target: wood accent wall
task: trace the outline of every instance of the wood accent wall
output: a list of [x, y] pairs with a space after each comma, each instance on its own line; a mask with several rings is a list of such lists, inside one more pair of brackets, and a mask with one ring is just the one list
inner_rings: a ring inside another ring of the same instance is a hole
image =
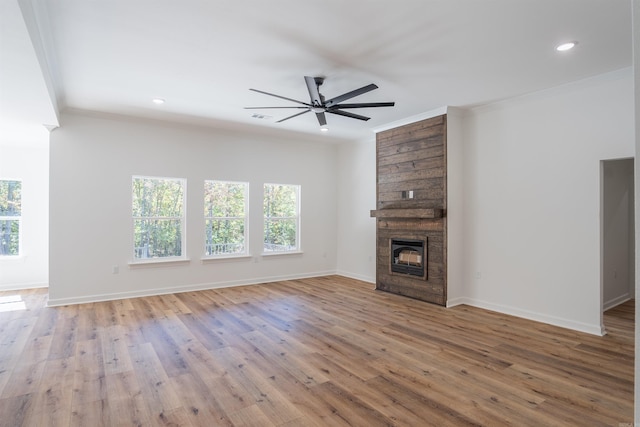
[[[446, 123], [446, 114], [386, 131], [377, 134], [377, 207], [370, 215], [376, 216], [377, 252], [376, 289], [382, 290], [442, 305], [446, 304]], [[390, 271], [390, 242], [391, 238], [401, 238], [427, 240], [427, 271], [426, 279]], [[413, 199], [403, 197], [403, 192], [413, 191]], [[424, 212], [435, 212], [435, 215], [420, 215]]]

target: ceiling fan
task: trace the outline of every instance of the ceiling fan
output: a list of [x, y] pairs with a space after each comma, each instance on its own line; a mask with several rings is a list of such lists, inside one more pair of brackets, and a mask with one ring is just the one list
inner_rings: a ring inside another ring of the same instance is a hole
[[371, 118], [342, 110], [346, 109], [380, 107], [390, 107], [396, 104], [392, 102], [362, 103], [350, 103], [340, 104], [342, 102], [378, 88], [375, 84], [371, 84], [327, 100], [319, 91], [320, 86], [324, 83], [324, 77], [314, 77], [304, 76], [310, 98], [310, 102], [304, 102], [278, 95], [256, 89], [250, 89], [250, 90], [296, 103], [302, 106], [270, 107], [244, 107], [247, 109], [281, 109], [292, 108], [305, 110], [277, 121], [276, 124], [309, 112], [315, 113], [321, 127], [326, 127], [327, 123], [325, 113], [329, 113], [360, 120], [366, 121]]

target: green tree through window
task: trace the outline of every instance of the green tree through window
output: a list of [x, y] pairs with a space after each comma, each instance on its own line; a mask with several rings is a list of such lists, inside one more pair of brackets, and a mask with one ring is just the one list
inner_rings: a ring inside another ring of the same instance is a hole
[[132, 209], [134, 233], [134, 260], [154, 258], [181, 257], [182, 255], [185, 218], [184, 211], [185, 180], [172, 178], [158, 178], [134, 176], [132, 180]]
[[264, 252], [280, 252], [295, 251], [299, 250], [299, 210], [300, 186], [296, 185], [268, 184], [264, 184], [264, 197], [263, 202], [264, 206]]
[[206, 256], [236, 254], [246, 254], [247, 207], [246, 203], [248, 190], [248, 184], [239, 182], [205, 181], [204, 198], [205, 232], [205, 252]]
[[20, 237], [21, 215], [21, 202], [22, 182], [18, 180], [0, 180], [0, 256], [16, 256], [20, 255]]

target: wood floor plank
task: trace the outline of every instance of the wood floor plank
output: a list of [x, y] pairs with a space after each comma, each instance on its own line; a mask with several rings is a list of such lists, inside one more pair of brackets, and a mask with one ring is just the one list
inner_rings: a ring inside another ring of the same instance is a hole
[[0, 418], [0, 427], [5, 427], [26, 426], [30, 424], [25, 423], [26, 419], [25, 419], [28, 413], [32, 403], [32, 394], [25, 394], [6, 398], [0, 398]]
[[94, 307], [95, 303], [89, 303], [87, 304], [79, 305], [79, 313], [78, 326], [76, 334], [76, 339], [79, 341], [95, 340], [98, 332], [98, 324], [97, 315]]
[[54, 359], [45, 362], [44, 373], [41, 379], [38, 393], [34, 393], [33, 402], [29, 410], [25, 423], [26, 425], [43, 426], [66, 426], [70, 424], [75, 372], [75, 357], [64, 359]]
[[634, 299], [604, 313], [607, 336], [599, 337], [468, 306], [446, 308], [375, 290], [371, 284], [335, 275], [253, 285], [52, 308], [46, 307], [46, 288], [0, 294], [24, 302], [24, 307], [0, 313], [0, 426], [258, 426], [465, 426], [546, 426], [625, 425], [634, 419]]
[[149, 343], [143, 343], [138, 345], [129, 347], [129, 352], [132, 362], [132, 367], [139, 385], [141, 394], [145, 397], [144, 401], [151, 419], [155, 419], [164, 422], [168, 422], [171, 414], [182, 407], [182, 405], [177, 394], [169, 382], [169, 378], [164, 370], [160, 361], [155, 353], [153, 346]]
[[[282, 369], [286, 370], [299, 381], [310, 387], [328, 381], [321, 371], [306, 363], [306, 353], [299, 353], [291, 351], [291, 347], [286, 345], [286, 342], [280, 341], [275, 344], [259, 331], [253, 331], [242, 335], [257, 349], [260, 350], [268, 359], [271, 364], [278, 366]], [[301, 356], [297, 357], [297, 353]]]
[[[96, 339], [95, 340], [79, 341], [76, 346], [74, 379], [73, 383], [72, 410], [75, 414], [72, 418], [72, 422], [81, 421], [86, 418], [85, 408], [88, 404], [92, 404], [96, 402], [102, 402], [100, 408], [104, 409], [108, 405], [104, 363], [102, 363], [103, 358], [100, 340]], [[98, 420], [105, 419], [102, 416], [97, 418]]]
[[115, 412], [114, 408], [110, 407], [110, 400], [105, 399], [103, 400], [99, 400], [87, 402], [82, 405], [74, 407], [71, 414], [71, 418], [70, 427], [77, 427], [94, 426], [97, 427], [109, 427], [115, 425], [112, 421], [112, 416]]
[[[22, 355], [25, 354], [25, 348], [28, 344], [30, 340], [36, 340], [43, 336], [36, 332], [36, 326], [39, 322], [37, 317], [24, 316], [26, 317], [11, 319], [5, 324], [0, 324], [0, 371], [11, 369], [16, 363], [20, 363], [23, 359]], [[38, 360], [38, 356], [29, 355], [27, 356], [32, 362]]]
[[235, 412], [230, 415], [230, 419], [234, 426], [239, 427], [265, 427], [276, 426], [269, 419], [260, 409], [257, 405], [252, 405]]
[[52, 342], [48, 359], [67, 358], [73, 355], [75, 351], [75, 345], [79, 319], [78, 312], [78, 305], [67, 307], [63, 307], [59, 309], [59, 320], [56, 327], [53, 332], [52, 337]]
[[19, 366], [24, 365], [28, 365], [48, 360], [50, 353], [54, 337], [51, 334], [46, 336], [39, 336], [34, 338], [30, 338], [25, 344], [20, 351], [20, 357], [16, 364]]
[[27, 394], [36, 393], [39, 391], [40, 381], [44, 373], [45, 361], [38, 362], [26, 365], [19, 365], [14, 368], [10, 376], [1, 396], [2, 398], [18, 396]]
[[168, 411], [163, 411], [162, 413], [158, 414], [156, 418], [151, 418], [152, 425], [171, 427], [181, 426], [186, 427], [195, 426], [190, 420], [185, 408], [181, 406], [181, 407]]
[[171, 377], [169, 380], [172, 386], [178, 395], [186, 412], [190, 422], [194, 426], [223, 426], [227, 427], [233, 425], [229, 418], [229, 414], [225, 412], [222, 406], [212, 396], [212, 391], [202, 381], [200, 377], [188, 373], [179, 376]]
[[102, 358], [104, 365], [104, 370], [106, 375], [110, 375], [119, 373], [132, 371], [132, 364], [129, 352], [129, 347], [125, 339], [123, 339], [125, 332], [125, 328], [120, 325], [111, 325], [103, 329], [100, 335], [101, 340]]
[[246, 390], [250, 397], [250, 402], [255, 402], [255, 404], [260, 410], [274, 425], [278, 425], [286, 423], [301, 416], [301, 414], [293, 404], [283, 397], [281, 393], [274, 387], [273, 383], [266, 378], [262, 372], [253, 365], [249, 359], [245, 359], [241, 353], [236, 351], [232, 351], [235, 355], [235, 360], [242, 362], [230, 366], [229, 374], [236, 378], [243, 388]]
[[[288, 372], [284, 371], [271, 377], [274, 385], [302, 414], [306, 423], [301, 423], [301, 425], [308, 424], [321, 427], [326, 426], [352, 426], [337, 409], [333, 406], [329, 400], [321, 399], [308, 388], [294, 378]], [[292, 420], [288, 423], [284, 423], [285, 426], [295, 420]]]
[[49, 389], [45, 392], [36, 393], [33, 397], [33, 402], [26, 415], [23, 424], [31, 426], [31, 425], [40, 427], [69, 426], [71, 415], [71, 390], [67, 389], [56, 388], [54, 389]]

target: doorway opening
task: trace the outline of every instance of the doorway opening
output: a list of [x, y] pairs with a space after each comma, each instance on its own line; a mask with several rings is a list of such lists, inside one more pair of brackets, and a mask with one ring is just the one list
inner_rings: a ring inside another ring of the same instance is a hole
[[634, 158], [601, 161], [601, 299], [603, 312], [613, 309], [635, 299], [635, 255]]

